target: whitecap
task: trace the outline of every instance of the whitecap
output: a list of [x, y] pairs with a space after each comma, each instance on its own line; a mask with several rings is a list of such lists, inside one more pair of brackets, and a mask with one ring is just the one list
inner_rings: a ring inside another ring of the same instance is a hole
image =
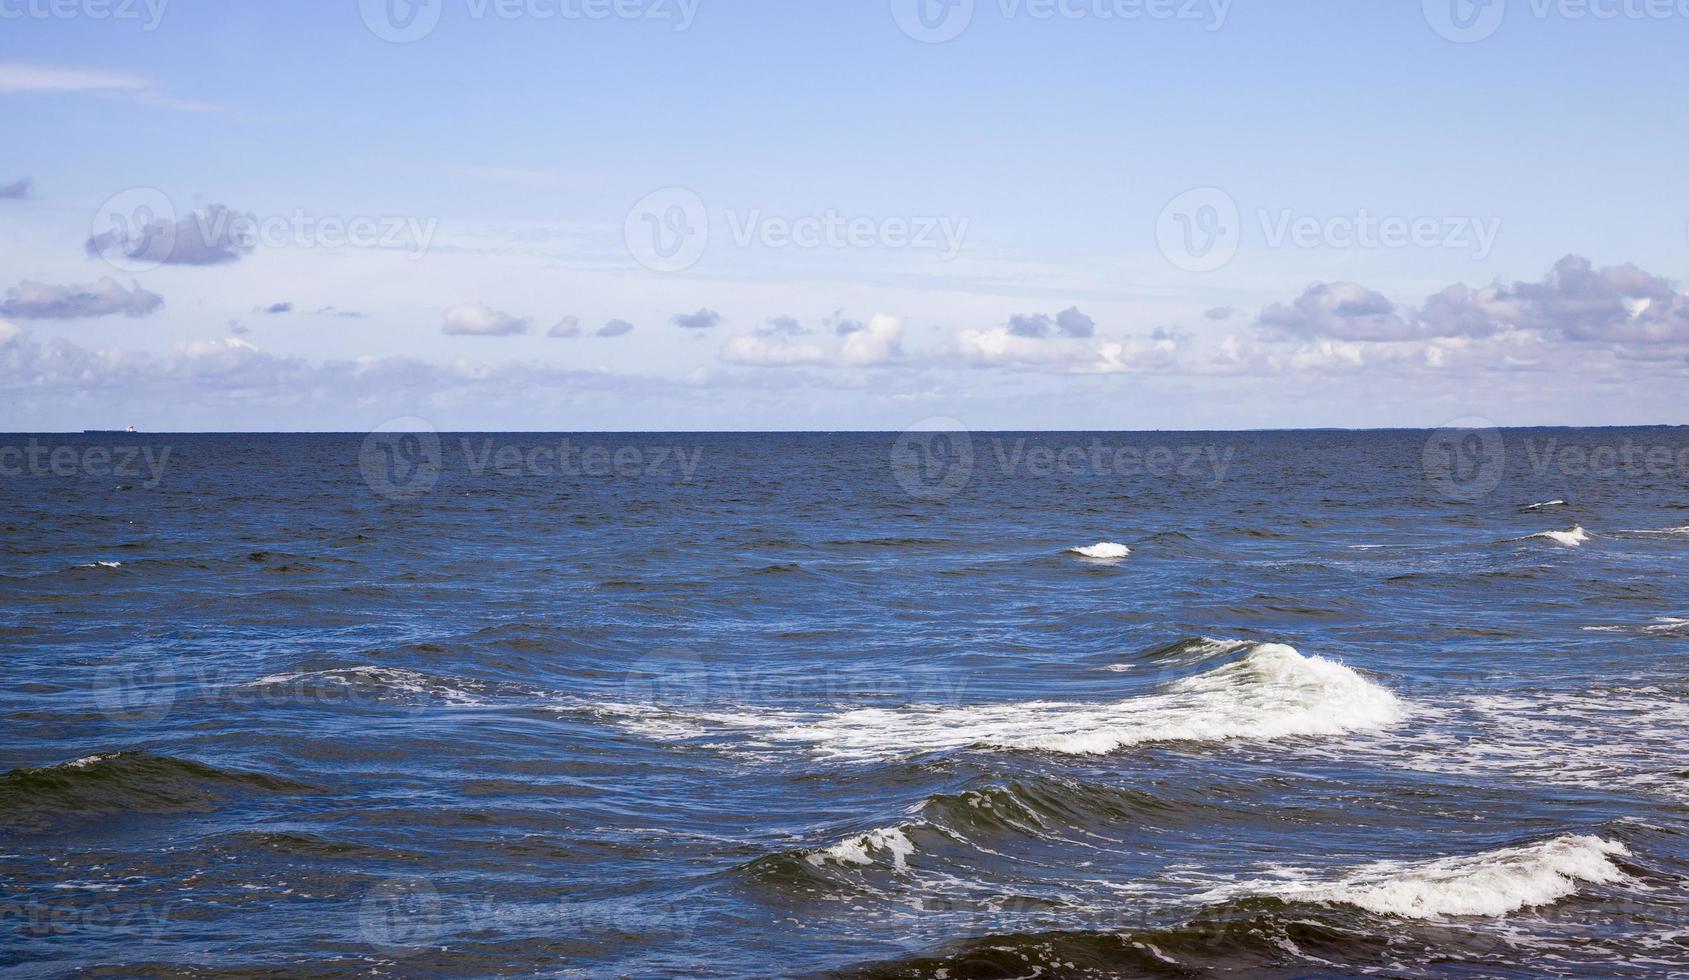
[[1607, 884], [1630, 880], [1611, 858], [1630, 853], [1624, 845], [1590, 835], [1568, 835], [1533, 844], [1423, 862], [1379, 861], [1323, 882], [1303, 868], [1273, 868], [1268, 874], [1281, 880], [1250, 882], [1224, 886], [1201, 897], [1205, 900], [1223, 900], [1247, 896], [1271, 896], [1290, 901], [1351, 905], [1380, 914], [1419, 919], [1431, 919], [1455, 916], [1502, 916], [1523, 908], [1550, 904], [1575, 894], [1582, 883]]
[[1558, 499], [1545, 502], [1526, 505], [1523, 509], [1532, 511], [1545, 509], [1551, 507], [1566, 506], [1568, 501]]
[[1130, 548], [1122, 544], [1111, 542], [1100, 542], [1093, 545], [1070, 548], [1069, 552], [1086, 558], [1104, 560], [1124, 559], [1132, 553]]
[[95, 562], [79, 564], [74, 567], [81, 568], [104, 568], [113, 569], [121, 567], [122, 563], [118, 561], [95, 561]]
[[1561, 531], [1549, 531], [1541, 532], [1527, 536], [1527, 539], [1547, 539], [1567, 547], [1578, 547], [1592, 538], [1580, 524], [1569, 529]]
[[897, 869], [907, 869], [907, 859], [915, 852], [915, 847], [901, 828], [894, 827], [873, 830], [865, 834], [847, 839], [827, 848], [806, 855], [806, 862], [819, 867], [830, 861], [842, 864], [873, 865], [876, 854], [886, 854]]
[[1034, 701], [961, 706], [913, 705], [897, 708], [864, 708], [830, 714], [748, 709], [700, 714], [640, 712], [619, 718], [624, 726], [649, 737], [664, 739], [734, 731], [766, 744], [806, 747], [823, 757], [847, 760], [879, 760], [924, 752], [976, 748], [1096, 755], [1139, 744], [1190, 741], [1265, 740], [1309, 736], [1334, 736], [1389, 727], [1405, 716], [1405, 708], [1393, 693], [1342, 664], [1316, 656], [1305, 656], [1284, 644], [1258, 644], [1242, 657], [1212, 670], [1174, 682], [1157, 693], [1106, 703]]

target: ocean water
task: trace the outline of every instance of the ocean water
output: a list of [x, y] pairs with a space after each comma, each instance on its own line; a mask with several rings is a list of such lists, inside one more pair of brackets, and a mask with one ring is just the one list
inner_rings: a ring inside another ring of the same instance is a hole
[[1689, 974], [1689, 429], [1463, 432], [682, 435], [16, 435], [0, 437], [0, 766], [0, 966], [7, 974], [1042, 977], [1140, 975], [1487, 977]]

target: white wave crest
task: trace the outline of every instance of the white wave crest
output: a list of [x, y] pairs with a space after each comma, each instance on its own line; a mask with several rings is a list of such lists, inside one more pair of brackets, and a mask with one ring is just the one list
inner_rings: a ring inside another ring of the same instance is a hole
[[914, 853], [915, 848], [902, 829], [894, 827], [874, 830], [862, 835], [844, 840], [830, 847], [805, 855], [809, 864], [819, 867], [830, 861], [842, 864], [869, 865], [874, 863], [876, 853], [885, 853], [897, 869], [906, 869], [908, 857]]
[[661, 720], [633, 715], [622, 718], [623, 725], [653, 738], [696, 736], [704, 730], [737, 730], [767, 743], [806, 746], [823, 756], [848, 760], [875, 760], [931, 751], [971, 748], [1047, 751], [1070, 754], [1099, 754], [1138, 744], [1185, 741], [1268, 740], [1301, 736], [1332, 736], [1390, 726], [1405, 716], [1404, 707], [1394, 694], [1344, 665], [1319, 657], [1306, 657], [1284, 644], [1260, 644], [1232, 663], [1173, 683], [1157, 693], [1109, 703], [1023, 702], [955, 707], [920, 705], [886, 709], [860, 709], [827, 715], [742, 709], [730, 713], [690, 714], [682, 727], [672, 713]]
[[1096, 544], [1087, 546], [1070, 548], [1069, 552], [1086, 558], [1106, 560], [1127, 558], [1131, 553], [1131, 549], [1123, 544], [1111, 542], [1101, 542]]
[[[1460, 916], [1502, 916], [1522, 908], [1550, 904], [1576, 893], [1581, 883], [1605, 884], [1629, 880], [1611, 857], [1630, 853], [1624, 845], [1589, 835], [1568, 835], [1534, 844], [1424, 862], [1380, 861], [1326, 882], [1302, 880], [1245, 883], [1225, 886], [1203, 896], [1204, 901], [1267, 895], [1293, 901], [1352, 905], [1380, 914], [1420, 919]], [[1275, 876], [1295, 879], [1307, 873], [1302, 869], [1274, 869]]]
[[1560, 506], [1566, 506], [1567, 502], [1565, 500], [1558, 499], [1545, 502], [1527, 505], [1524, 509], [1533, 511]]
[[280, 687], [297, 689], [301, 692], [324, 689], [343, 691], [367, 686], [381, 691], [437, 699], [453, 705], [482, 705], [486, 704], [472, 688], [478, 686], [469, 682], [461, 682], [464, 686], [408, 669], [365, 665], [354, 667], [267, 675], [250, 683], [252, 687], [269, 688]]
[[79, 564], [74, 567], [80, 568], [102, 568], [113, 569], [121, 567], [123, 563], [116, 561], [95, 561], [95, 562]]
[[1528, 539], [1547, 539], [1567, 547], [1578, 547], [1592, 538], [1580, 524], [1569, 529], [1561, 531], [1549, 531], [1541, 532], [1527, 536]]

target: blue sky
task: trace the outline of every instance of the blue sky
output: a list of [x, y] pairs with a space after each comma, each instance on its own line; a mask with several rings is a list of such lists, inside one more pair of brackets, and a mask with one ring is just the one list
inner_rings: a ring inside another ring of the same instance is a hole
[[[927, 9], [944, 42], [911, 38], [915, 2], [802, 4], [692, 0], [438, 0], [416, 7], [425, 35], [395, 44], [407, 5], [0, 0], [0, 376], [0, 429], [136, 425], [149, 429], [365, 429], [410, 415], [445, 429], [902, 428], [932, 415], [978, 428], [1176, 428], [1436, 424], [1474, 415], [1506, 424], [1688, 422], [1689, 188], [1682, 179], [1689, 3], [1636, 0], [1271, 5], [1243, 0], [959, 0]], [[129, 231], [166, 218], [170, 241], [110, 233], [115, 212]], [[649, 247], [677, 227], [691, 248], [671, 262]], [[1449, 12], [1472, 14], [1475, 33], [1449, 38]]]

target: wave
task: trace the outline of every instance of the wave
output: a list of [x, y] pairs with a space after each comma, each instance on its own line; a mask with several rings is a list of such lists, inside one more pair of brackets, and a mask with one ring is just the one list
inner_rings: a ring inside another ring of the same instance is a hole
[[830, 847], [807, 854], [805, 860], [818, 868], [830, 861], [840, 863], [866, 866], [875, 863], [875, 854], [883, 852], [897, 869], [907, 868], [907, 858], [914, 853], [915, 847], [901, 828], [894, 827], [874, 830], [862, 835], [846, 839]]
[[108, 569], [115, 569], [121, 567], [123, 563], [119, 561], [94, 561], [94, 562], [78, 564], [74, 568], [85, 569], [101, 568]]
[[[1418, 863], [1381, 862], [1322, 884], [1274, 881], [1230, 886], [1199, 895], [1194, 911], [1121, 905], [1080, 930], [995, 933], [952, 942], [935, 951], [834, 972], [834, 976], [889, 978], [1035, 976], [1188, 976], [1231, 975], [1286, 977], [1401, 973], [1401, 963], [1420, 961], [1494, 968], [1496, 943], [1516, 944], [1502, 917], [1523, 908], [1551, 904], [1576, 894], [1586, 884], [1623, 884], [1631, 879], [1612, 859], [1629, 852], [1623, 845], [1591, 836], [1572, 835], [1534, 844]], [[1602, 974], [1614, 951], [1592, 947], [1579, 975]]]
[[1546, 509], [1551, 507], [1566, 506], [1567, 501], [1560, 499], [1550, 501], [1526, 505], [1523, 510], [1534, 511]]
[[271, 674], [244, 685], [271, 694], [278, 693], [303, 699], [322, 698], [344, 701], [350, 696], [361, 695], [371, 699], [419, 697], [460, 706], [481, 706], [487, 703], [483, 697], [490, 685], [458, 679], [447, 680], [409, 669], [365, 665], [344, 668]]
[[1127, 558], [1130, 554], [1132, 549], [1122, 544], [1111, 542], [1101, 542], [1093, 545], [1070, 548], [1069, 553], [1092, 559], [1105, 560], [1113, 560]]
[[[1292, 902], [1350, 905], [1383, 915], [1420, 919], [1472, 916], [1497, 917], [1528, 907], [1550, 904], [1575, 894], [1583, 883], [1607, 884], [1629, 880], [1612, 858], [1630, 854], [1625, 845], [1589, 835], [1568, 835], [1539, 843], [1417, 863], [1381, 861], [1328, 882], [1290, 880], [1227, 885], [1199, 897], [1206, 903], [1245, 897], [1273, 897]], [[1305, 873], [1299, 869], [1274, 869], [1275, 878], [1293, 878]]]
[[1652, 623], [1637, 625], [1599, 625], [1582, 627], [1586, 631], [1624, 633], [1633, 633], [1645, 635], [1668, 635], [1672, 636], [1689, 635], [1689, 618], [1664, 616], [1655, 618]]
[[64, 815], [128, 812], [166, 813], [209, 810], [221, 797], [246, 790], [280, 793], [309, 791], [309, 787], [288, 779], [257, 773], [220, 769], [197, 762], [138, 751], [126, 751], [109, 754], [93, 755], [46, 767], [14, 769], [0, 776], [0, 824], [52, 825]]
[[1547, 539], [1567, 547], [1578, 547], [1592, 538], [1581, 525], [1574, 525], [1571, 529], [1560, 531], [1549, 531], [1541, 532], [1527, 536], [1526, 540], [1533, 539]]
[[640, 734], [666, 740], [735, 731], [767, 744], [806, 747], [822, 756], [847, 761], [878, 761], [928, 752], [974, 748], [1097, 755], [1144, 743], [1257, 740], [1336, 735], [1386, 728], [1404, 717], [1404, 707], [1393, 693], [1342, 664], [1316, 656], [1304, 656], [1288, 645], [1265, 643], [1223, 666], [1171, 683], [1157, 693], [1108, 703], [1022, 702], [954, 707], [919, 705], [890, 709], [868, 708], [827, 715], [789, 711], [740, 709], [705, 713], [685, 713], [638, 706], [604, 704], [597, 706]]
[[1689, 535], [1689, 526], [1660, 529], [1631, 529], [1621, 532], [1626, 534], [1649, 535]]

